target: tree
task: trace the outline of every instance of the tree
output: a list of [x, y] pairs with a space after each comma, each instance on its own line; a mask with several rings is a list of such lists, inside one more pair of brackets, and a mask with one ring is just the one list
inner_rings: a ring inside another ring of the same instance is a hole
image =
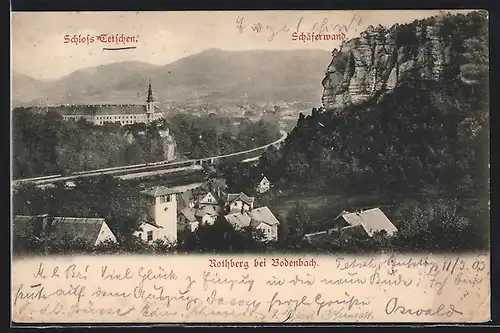
[[305, 234], [307, 229], [311, 224], [310, 218], [303, 204], [296, 202], [294, 206], [290, 211], [286, 219], [287, 233], [285, 237], [289, 246], [293, 247], [297, 247], [301, 242]]

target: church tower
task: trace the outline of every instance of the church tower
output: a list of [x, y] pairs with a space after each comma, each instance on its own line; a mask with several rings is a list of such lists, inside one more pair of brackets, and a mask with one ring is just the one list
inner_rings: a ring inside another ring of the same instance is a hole
[[149, 208], [149, 215], [153, 218], [155, 226], [158, 227], [156, 239], [167, 239], [172, 242], [177, 240], [177, 192], [165, 186], [155, 186], [141, 192], [150, 199], [148, 200]]
[[152, 91], [151, 80], [149, 80], [148, 95], [146, 101], [146, 111], [148, 114], [156, 112], [155, 111], [154, 99]]

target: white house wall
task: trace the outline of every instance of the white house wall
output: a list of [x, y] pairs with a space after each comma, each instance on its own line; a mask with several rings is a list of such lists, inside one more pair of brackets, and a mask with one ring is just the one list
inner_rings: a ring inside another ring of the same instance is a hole
[[240, 200], [235, 200], [237, 201], [232, 202], [230, 206], [230, 211], [234, 212], [236, 211], [240, 212], [243, 208], [244, 211], [249, 211], [252, 207]]
[[95, 245], [97, 245], [103, 242], [108, 239], [111, 241], [116, 242], [117, 240], [115, 236], [111, 230], [106, 223], [103, 223], [99, 232]]
[[[263, 230], [265, 237], [268, 240], [276, 240], [278, 239], [277, 230], [277, 226], [275, 225], [271, 226], [266, 224], [267, 223], [260, 223], [256, 228], [256, 229], [261, 230]], [[268, 230], [269, 232], [269, 233], [267, 232]]]
[[154, 241], [159, 238], [159, 231], [162, 230], [144, 222], [140, 227], [138, 231], [134, 232], [134, 235], [139, 238], [146, 242], [148, 242], [147, 237], [148, 231], [152, 231], [153, 233], [153, 238], [150, 242]]

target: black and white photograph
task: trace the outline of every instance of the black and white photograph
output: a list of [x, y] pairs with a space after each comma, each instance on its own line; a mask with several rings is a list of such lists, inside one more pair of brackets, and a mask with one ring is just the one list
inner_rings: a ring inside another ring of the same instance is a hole
[[242, 12], [206, 12], [202, 18], [195, 12], [130, 12], [60, 13], [25, 12], [12, 14], [11, 160], [13, 256], [127, 254], [231, 254], [316, 253], [324, 255], [390, 253], [453, 253], [489, 251], [489, 83], [488, 13], [482, 10], [370, 12]]

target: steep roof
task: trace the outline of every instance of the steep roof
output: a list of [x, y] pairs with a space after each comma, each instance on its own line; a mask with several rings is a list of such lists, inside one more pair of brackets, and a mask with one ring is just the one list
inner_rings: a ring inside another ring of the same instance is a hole
[[254, 197], [247, 196], [245, 193], [241, 192], [236, 194], [231, 193], [227, 194], [226, 203], [230, 204], [231, 203], [237, 200], [240, 200], [249, 205], [254, 203]]
[[156, 228], [161, 229], [164, 227], [158, 225], [155, 223], [151, 221], [146, 221], [142, 223], [138, 228], [139, 232], [141, 229], [142, 225], [146, 225], [144, 224], [150, 225]]
[[174, 194], [178, 192], [166, 186], [154, 186], [145, 190], [141, 191], [141, 193], [149, 196], [156, 197], [164, 195]]
[[194, 199], [193, 194], [191, 190], [188, 190], [180, 194], [179, 195], [177, 199], [178, 201], [178, 205], [180, 206], [184, 206], [184, 207], [188, 206], [189, 202]]
[[397, 231], [397, 229], [386, 216], [379, 208], [375, 208], [367, 210], [353, 213], [345, 212], [341, 213], [341, 217], [351, 226], [361, 225], [365, 230], [370, 237], [376, 232], [384, 230], [390, 235]]
[[266, 181], [269, 182], [269, 181], [266, 176], [264, 176], [260, 179], [259, 184], [261, 184], [261, 183]]
[[193, 222], [196, 221], [196, 217], [195, 216], [196, 210], [192, 208], [188, 207], [185, 207], [185, 208], [181, 210], [179, 214], [181, 214], [185, 216], [189, 222]]
[[205, 196], [208, 192], [208, 190], [202, 185], [200, 186], [195, 188], [191, 190], [192, 197], [196, 200], [198, 200]]
[[70, 237], [82, 237], [90, 245], [94, 245], [98, 238], [101, 229], [104, 223], [106, 225], [105, 219], [101, 218], [85, 218], [63, 217], [54, 217], [51, 226], [59, 239], [62, 239], [66, 235]]
[[266, 205], [262, 207], [256, 208], [252, 210], [248, 213], [251, 219], [254, 220], [258, 221], [263, 222], [269, 225], [279, 225], [280, 223], [278, 220]]
[[[192, 193], [193, 197], [199, 200], [207, 194], [211, 193], [217, 201], [225, 200], [226, 194], [224, 191], [227, 186], [225, 179], [213, 178], [203, 183], [199, 186], [193, 189], [192, 188]], [[218, 195], [220, 191], [220, 196]]]
[[225, 219], [231, 224], [236, 226], [240, 228], [243, 228], [249, 226], [251, 221], [250, 217], [246, 214], [239, 213], [235, 213], [233, 214], [229, 214], [225, 216]]
[[[106, 224], [105, 219], [101, 218], [87, 218], [65, 217], [46, 217], [47, 221], [50, 225], [50, 231], [52, 231], [59, 240], [66, 236], [74, 238], [73, 237], [83, 238], [83, 240], [92, 246], [96, 243], [100, 232], [103, 225]], [[17, 228], [27, 228], [30, 223], [36, 223], [42, 220], [41, 216], [18, 216], [20, 215], [14, 217], [13, 225]]]
[[[218, 202], [217, 195], [212, 192], [208, 192], [203, 195], [200, 195], [197, 199], [197, 201], [201, 203], [206, 196], [211, 195], [215, 200], [217, 204]], [[209, 203], [213, 203], [215, 202], [211, 202]]]
[[250, 225], [251, 227], [256, 228], [261, 224], [263, 223], [263, 222], [255, 220], [251, 220]]

